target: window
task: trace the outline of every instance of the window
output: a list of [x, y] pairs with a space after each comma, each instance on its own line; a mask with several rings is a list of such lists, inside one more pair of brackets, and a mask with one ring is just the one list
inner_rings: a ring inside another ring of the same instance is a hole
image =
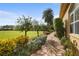
[[79, 20], [79, 7], [75, 12], [75, 20]]
[[70, 19], [71, 17], [70, 21], [71, 20], [70, 28], [70, 32], [73, 33], [74, 33], [74, 29], [73, 31], [74, 27], [74, 14], [72, 12]]
[[73, 24], [71, 24], [70, 27], [70, 32], [73, 33]]
[[79, 22], [76, 22], [75, 25], [75, 33], [78, 34], [79, 34]]
[[75, 33], [78, 34], [79, 34], [79, 8], [77, 8], [77, 10], [75, 12]]
[[79, 34], [79, 7], [77, 8], [70, 14], [71, 22], [70, 29], [72, 30], [70, 32], [72, 33]]
[[71, 22], [73, 22], [73, 13], [71, 16]]

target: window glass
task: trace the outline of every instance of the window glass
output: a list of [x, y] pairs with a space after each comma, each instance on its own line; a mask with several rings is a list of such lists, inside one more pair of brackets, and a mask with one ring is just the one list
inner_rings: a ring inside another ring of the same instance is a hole
[[79, 22], [76, 22], [75, 25], [75, 33], [78, 34], [79, 34]]
[[77, 9], [75, 13], [75, 20], [79, 20], [79, 9]]
[[73, 13], [70, 18], [71, 20], [72, 23], [73, 21]]
[[70, 27], [70, 33], [73, 33], [73, 24], [71, 24]]
[[[70, 17], [71, 21], [70, 30], [71, 33], [79, 34], [79, 8], [73, 12]], [[75, 17], [74, 18], [74, 16], [75, 16]], [[74, 33], [74, 31], [75, 31], [75, 32]]]
[[72, 25], [73, 19], [73, 15], [74, 15], [73, 13], [70, 17], [71, 21], [70, 28], [70, 33], [73, 33], [73, 23]]

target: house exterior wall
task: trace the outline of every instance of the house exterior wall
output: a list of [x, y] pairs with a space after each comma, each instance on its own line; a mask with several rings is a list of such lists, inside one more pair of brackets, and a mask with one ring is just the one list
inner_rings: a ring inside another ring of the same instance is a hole
[[[79, 48], [79, 34], [70, 33], [70, 25], [71, 21], [70, 18], [70, 14], [73, 10], [74, 12], [74, 10], [78, 5], [79, 7], [79, 4], [77, 3], [75, 4], [70, 4], [67, 9], [62, 19], [63, 19], [64, 25], [64, 26], [66, 29], [67, 34], [70, 38], [71, 42], [74, 43], [75, 42], [77, 46], [78, 50]], [[63, 12], [63, 11], [62, 10], [62, 12]]]
[[65, 29], [66, 27], [66, 32], [69, 37], [70, 29], [70, 19], [69, 14], [70, 6], [71, 6], [70, 4], [64, 15], [62, 19], [63, 19], [64, 25]]
[[[76, 34], [72, 33], [72, 35], [70, 32], [70, 38], [73, 43], [76, 43], [75, 46], [76, 44], [79, 51], [79, 34]], [[69, 12], [75, 11], [73, 10], [79, 6], [79, 4], [77, 3], [73, 5], [73, 7], [72, 11]]]
[[[71, 21], [70, 18], [70, 14], [73, 10], [74, 12], [74, 10], [78, 5], [79, 7], [79, 4], [77, 3], [75, 4], [70, 4], [65, 13], [62, 19], [63, 19], [64, 25], [64, 26], [66, 29], [67, 34], [70, 34], [70, 25]], [[72, 7], [73, 7], [73, 8], [72, 9]], [[73, 34], [74, 34], [74, 33], [73, 32]]]

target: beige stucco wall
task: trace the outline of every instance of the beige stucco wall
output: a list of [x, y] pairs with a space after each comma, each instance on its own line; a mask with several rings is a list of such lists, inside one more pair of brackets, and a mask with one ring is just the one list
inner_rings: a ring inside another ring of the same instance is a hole
[[[75, 43], [77, 44], [75, 44], [78, 50], [79, 50], [79, 34], [76, 34], [72, 33], [71, 35], [70, 33], [70, 38], [73, 43]], [[79, 6], [79, 3], [75, 3], [77, 4], [74, 4], [74, 9]], [[74, 42], [74, 41], [75, 41], [76, 42]]]
[[76, 7], [79, 6], [79, 3], [77, 3], [73, 5]]
[[[77, 4], [72, 4], [74, 5], [70, 4], [66, 12], [65, 13], [64, 18], [63, 16], [63, 21], [65, 25], [63, 26], [68, 29], [66, 29], [67, 34], [70, 34], [70, 20], [71, 22], [70, 18], [70, 14], [78, 5], [79, 7], [79, 3], [75, 3]], [[72, 9], [70, 8], [73, 7]]]
[[73, 44], [75, 44], [75, 45], [79, 51], [79, 35], [75, 34], [70, 34], [70, 39]]
[[66, 12], [65, 13], [64, 17], [63, 18], [64, 26], [66, 29], [67, 34], [71, 33], [70, 32], [70, 20], [69, 15], [69, 11], [71, 4], [70, 4]]
[[[66, 25], [67, 30], [66, 28], [67, 32], [67, 33], [70, 37], [71, 42], [74, 43], [74, 40], [76, 42], [78, 50], [79, 50], [79, 35], [77, 34], [72, 33], [71, 35], [70, 30], [70, 13], [69, 15], [70, 11], [71, 13], [70, 8], [72, 11], [71, 6], [72, 5], [70, 5], [67, 10], [63, 18], [64, 25], [65, 23]], [[74, 6], [73, 11], [74, 9], [75, 8], [78, 6], [79, 6], [78, 2], [77, 4], [74, 4], [73, 8]], [[66, 20], [67, 22], [68, 23], [65, 22]]]

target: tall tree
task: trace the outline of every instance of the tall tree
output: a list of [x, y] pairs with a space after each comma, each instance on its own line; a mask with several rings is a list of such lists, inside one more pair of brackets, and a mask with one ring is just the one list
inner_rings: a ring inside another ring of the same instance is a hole
[[46, 22], [48, 27], [51, 26], [49, 27], [53, 26], [53, 16], [54, 18], [53, 14], [53, 10], [49, 8], [45, 10], [44, 10], [42, 19], [43, 18], [45, 21]]
[[18, 23], [20, 27], [18, 28], [22, 31], [25, 31], [25, 36], [27, 36], [27, 31], [30, 30], [30, 29], [32, 25], [31, 24], [31, 19], [33, 18], [28, 16], [27, 19], [23, 14], [23, 16], [18, 18], [17, 20], [17, 24]]

